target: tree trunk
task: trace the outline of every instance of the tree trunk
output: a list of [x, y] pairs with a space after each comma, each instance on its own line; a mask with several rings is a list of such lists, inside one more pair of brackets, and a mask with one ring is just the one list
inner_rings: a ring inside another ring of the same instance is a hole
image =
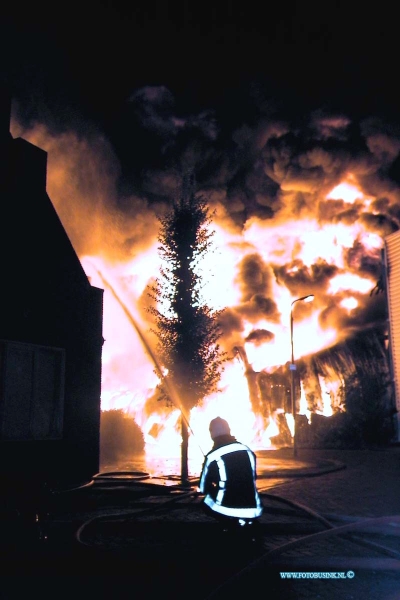
[[188, 474], [188, 425], [182, 412], [181, 414], [181, 434], [182, 438], [181, 451], [181, 481], [182, 485], [189, 485]]

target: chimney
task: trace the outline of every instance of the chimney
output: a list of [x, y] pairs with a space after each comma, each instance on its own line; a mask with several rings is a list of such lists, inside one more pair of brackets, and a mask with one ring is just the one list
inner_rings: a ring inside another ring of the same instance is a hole
[[29, 189], [30, 192], [37, 191], [46, 191], [47, 168], [47, 152], [21, 138], [17, 138], [12, 140], [12, 160], [14, 180], [13, 183], [18, 189]]

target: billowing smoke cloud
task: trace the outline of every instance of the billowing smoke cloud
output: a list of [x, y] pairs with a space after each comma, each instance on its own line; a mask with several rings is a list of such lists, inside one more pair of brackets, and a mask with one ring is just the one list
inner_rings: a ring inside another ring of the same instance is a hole
[[47, 191], [78, 255], [96, 255], [105, 256], [110, 260], [128, 259], [149, 246], [157, 235], [157, 218], [144, 199], [131, 195], [128, 202], [125, 197], [119, 204], [117, 188], [120, 166], [113, 150], [108, 141], [99, 133], [84, 138], [73, 131], [65, 133], [53, 133], [43, 124], [37, 124], [29, 128], [23, 127], [13, 119], [11, 129], [12, 137], [21, 137], [46, 151], [48, 155], [47, 184]]
[[269, 342], [274, 339], [274, 334], [271, 332], [267, 330], [262, 329], [264, 330], [256, 329], [258, 330], [254, 330], [245, 338], [245, 342], [251, 342], [255, 344], [256, 345], [263, 344], [267, 342]]
[[[159, 226], [157, 218], [178, 195], [182, 168], [194, 168], [199, 190], [208, 199], [211, 209], [216, 210], [215, 225], [232, 238], [226, 247], [237, 253], [232, 282], [239, 289], [239, 298], [227, 305], [221, 320], [224, 346], [229, 349], [247, 342], [257, 345], [267, 344], [277, 338], [273, 326], [284, 321], [277, 297], [283, 291], [293, 298], [312, 293], [320, 313], [319, 320], [322, 329], [332, 327], [344, 333], [366, 327], [383, 327], [386, 318], [383, 296], [371, 296], [370, 292], [380, 275], [382, 239], [400, 227], [400, 188], [394, 175], [400, 152], [400, 130], [372, 116], [356, 123], [344, 114], [315, 111], [294, 122], [263, 106], [261, 97], [253, 98], [252, 112], [237, 115], [234, 121], [226, 120], [221, 112], [206, 110], [192, 115], [183, 110], [170, 90], [162, 86], [149, 86], [137, 90], [130, 96], [123, 119], [125, 138], [120, 131], [113, 146], [101, 133], [84, 138], [73, 131], [55, 134], [43, 122], [27, 130], [14, 121], [13, 134], [22, 136], [48, 152], [48, 191], [79, 255], [101, 255], [114, 262], [128, 262], [155, 245]], [[142, 285], [139, 310], [145, 315], [146, 294]], [[158, 274], [153, 262], [147, 276], [148, 282]]]

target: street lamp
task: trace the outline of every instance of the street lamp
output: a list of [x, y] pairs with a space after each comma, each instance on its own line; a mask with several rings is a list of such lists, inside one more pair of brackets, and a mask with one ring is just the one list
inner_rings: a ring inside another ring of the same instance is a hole
[[296, 366], [294, 362], [294, 356], [293, 333], [293, 310], [294, 304], [300, 301], [309, 302], [314, 301], [314, 295], [310, 294], [296, 299], [291, 303], [290, 322], [291, 349], [291, 362], [289, 367], [291, 374], [291, 406], [293, 421], [293, 445], [294, 457], [298, 456], [297, 455], [296, 434], [295, 409], [295, 384], [294, 373], [296, 369]]

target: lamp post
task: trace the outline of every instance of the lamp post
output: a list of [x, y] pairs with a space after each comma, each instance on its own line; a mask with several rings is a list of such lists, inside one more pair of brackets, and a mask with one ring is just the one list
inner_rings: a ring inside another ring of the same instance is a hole
[[295, 458], [297, 456], [296, 433], [296, 425], [295, 418], [296, 414], [295, 407], [295, 383], [294, 374], [296, 367], [294, 360], [293, 328], [293, 310], [294, 304], [300, 301], [309, 302], [314, 301], [314, 295], [310, 294], [296, 299], [291, 303], [290, 320], [291, 353], [291, 362], [289, 367], [291, 374], [291, 406], [293, 421], [293, 453]]

